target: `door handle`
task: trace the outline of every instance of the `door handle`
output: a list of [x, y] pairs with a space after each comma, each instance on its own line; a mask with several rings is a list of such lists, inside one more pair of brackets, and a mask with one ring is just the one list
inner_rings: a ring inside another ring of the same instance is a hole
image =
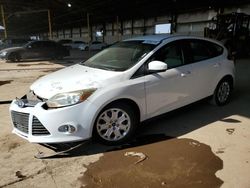
[[220, 66], [220, 64], [218, 63], [216, 63], [212, 66], [216, 68]]
[[181, 73], [181, 77], [185, 77], [191, 74], [191, 71], [188, 71]]

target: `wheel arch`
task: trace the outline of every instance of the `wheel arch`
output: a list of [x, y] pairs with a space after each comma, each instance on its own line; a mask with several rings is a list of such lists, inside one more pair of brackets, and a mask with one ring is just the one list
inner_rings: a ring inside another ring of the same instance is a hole
[[12, 60], [13, 55], [16, 55], [20, 57], [20, 60], [22, 58], [21, 53], [20, 51], [10, 51], [12, 52], [8, 52], [10, 53], [8, 54], [6, 59], [9, 61], [13, 61]]
[[214, 93], [218, 85], [222, 80], [226, 79], [230, 80], [232, 85], [231, 84], [232, 88], [233, 89], [234, 89], [235, 81], [233, 76], [229, 74], [228, 74], [224, 76], [220, 79], [219, 80], [216, 85], [214, 89]]
[[138, 104], [133, 100], [128, 98], [119, 98], [121, 99], [117, 99], [106, 104], [96, 113], [94, 120], [92, 124], [91, 130], [91, 134], [93, 137], [94, 133], [94, 129], [96, 122], [97, 117], [98, 117], [103, 110], [108, 107], [115, 104], [123, 103], [131, 105], [133, 109], [134, 109], [137, 116], [138, 116], [138, 120], [140, 123], [141, 119], [141, 111]]

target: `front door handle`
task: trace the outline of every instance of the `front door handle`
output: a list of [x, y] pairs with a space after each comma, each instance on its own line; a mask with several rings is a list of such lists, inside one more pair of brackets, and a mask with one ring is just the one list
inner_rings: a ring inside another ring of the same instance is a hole
[[181, 77], [185, 77], [191, 74], [191, 71], [188, 71], [181, 73]]
[[220, 66], [220, 64], [218, 63], [216, 63], [212, 66], [216, 68]]

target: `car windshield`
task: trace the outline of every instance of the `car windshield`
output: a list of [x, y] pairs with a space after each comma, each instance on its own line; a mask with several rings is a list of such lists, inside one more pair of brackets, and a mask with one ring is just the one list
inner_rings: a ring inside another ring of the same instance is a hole
[[91, 58], [86, 61], [81, 63], [81, 64], [86, 66], [91, 67], [108, 70], [117, 71], [124, 71], [136, 64], [136, 63], [144, 57], [151, 51], [155, 48], [156, 44], [152, 43], [148, 43], [147, 41], [123, 41], [125, 42], [121, 42], [117, 43], [106, 49], [105, 49]]

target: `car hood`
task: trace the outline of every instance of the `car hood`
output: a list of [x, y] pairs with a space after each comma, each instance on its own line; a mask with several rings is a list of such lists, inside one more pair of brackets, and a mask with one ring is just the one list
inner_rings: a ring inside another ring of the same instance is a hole
[[40, 78], [31, 85], [30, 89], [33, 90], [36, 95], [43, 98], [48, 99], [59, 93], [74, 91], [85, 89], [94, 88], [99, 88], [103, 87], [108, 84], [110, 84], [121, 81], [123, 79], [122, 72], [117, 72], [104, 70], [93, 68], [88, 67], [78, 64], [60, 70]]
[[8, 53], [11, 52], [23, 50], [25, 49], [22, 47], [12, 47], [10, 48], [6, 48], [0, 51], [2, 52], [3, 51], [7, 51]]

